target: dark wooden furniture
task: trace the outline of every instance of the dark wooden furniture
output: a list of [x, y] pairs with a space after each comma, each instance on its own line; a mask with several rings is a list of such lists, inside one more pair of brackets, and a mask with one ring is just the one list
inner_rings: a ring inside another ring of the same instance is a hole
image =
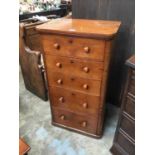
[[30, 146], [27, 144], [25, 142], [21, 137], [19, 140], [19, 155], [27, 155], [28, 151], [30, 150]]
[[106, 21], [84, 20], [63, 19], [61, 20], [56, 20], [43, 25], [37, 26], [37, 30], [39, 31], [41, 35], [44, 52], [45, 67], [46, 67], [49, 91], [51, 104], [52, 116], [52, 124], [69, 129], [91, 136], [98, 138], [102, 136], [103, 118], [104, 120], [105, 98], [109, 66], [111, 54], [111, 45], [121, 23], [117, 21]]
[[128, 66], [128, 77], [125, 88], [124, 95], [122, 102], [120, 115], [117, 127], [113, 144], [111, 151], [114, 155], [134, 155], [135, 153], [135, 58], [134, 56], [130, 58], [126, 63]]
[[28, 20], [30, 21], [25, 21], [24, 23], [20, 23], [19, 29], [20, 31], [20, 42], [19, 57], [21, 69], [23, 76], [24, 81], [26, 89], [33, 93], [42, 99], [46, 101], [48, 98], [46, 82], [46, 77], [44, 71], [44, 66], [42, 58], [42, 53], [41, 55], [42, 48], [40, 40], [40, 36], [36, 30], [35, 29], [36, 25], [42, 24], [44, 22], [35, 22]]
[[107, 20], [117, 20], [121, 21], [121, 26], [118, 33], [112, 53], [114, 53], [112, 56], [108, 83], [107, 98], [107, 102], [110, 103], [120, 106], [121, 104], [122, 92], [122, 88], [125, 84], [126, 74], [127, 70], [124, 64], [125, 60], [134, 54], [135, 48], [135, 0], [82, 0], [72, 0], [72, 18], [83, 19]]

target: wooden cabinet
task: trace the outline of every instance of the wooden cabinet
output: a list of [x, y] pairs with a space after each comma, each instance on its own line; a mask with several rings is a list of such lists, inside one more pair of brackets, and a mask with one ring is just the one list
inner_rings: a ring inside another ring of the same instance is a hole
[[111, 151], [114, 155], [134, 155], [135, 153], [135, 57], [133, 56], [128, 60], [126, 64], [127, 64], [129, 68], [128, 71], [128, 77], [125, 88], [124, 95], [122, 102], [120, 115], [117, 127], [113, 144]]
[[64, 19], [60, 20], [56, 20], [36, 27], [39, 33], [40, 33], [43, 47], [45, 64], [47, 75], [51, 108], [52, 114], [52, 124], [72, 130], [94, 137], [98, 138], [102, 136], [102, 131], [104, 116], [105, 103], [105, 99], [108, 75], [111, 53], [111, 46], [114, 38], [120, 26], [120, 22], [116, 21], [99, 21], [91, 20], [69, 19]]
[[44, 70], [44, 67], [42, 53], [41, 53], [43, 49], [40, 43], [40, 37], [39, 33], [35, 30], [36, 25], [42, 24], [44, 22], [35, 22], [33, 23], [29, 21], [30, 22], [26, 22], [20, 23], [19, 28], [20, 32], [19, 37], [20, 46], [19, 53], [19, 57], [21, 69], [23, 76], [24, 81], [26, 89], [28, 90], [42, 99], [46, 101], [48, 98], [47, 93], [46, 78]]

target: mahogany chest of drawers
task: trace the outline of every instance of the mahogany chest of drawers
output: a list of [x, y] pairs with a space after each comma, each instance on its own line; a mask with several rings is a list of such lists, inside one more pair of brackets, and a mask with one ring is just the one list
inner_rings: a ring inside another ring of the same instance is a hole
[[111, 151], [114, 155], [134, 155], [135, 153], [135, 57], [133, 56], [128, 60], [126, 64], [128, 65], [128, 75], [126, 85], [122, 102], [120, 114], [118, 123], [117, 127], [113, 144]]
[[72, 130], [94, 137], [98, 138], [102, 136], [102, 131], [104, 115], [105, 101], [106, 86], [107, 82], [110, 59], [111, 55], [111, 45], [120, 25], [120, 22], [114, 21], [99, 21], [91, 20], [69, 19], [60, 19], [62, 20], [57, 20], [38, 26], [37, 29], [40, 33], [43, 47], [45, 64], [48, 82], [50, 102], [51, 102], [52, 124]]

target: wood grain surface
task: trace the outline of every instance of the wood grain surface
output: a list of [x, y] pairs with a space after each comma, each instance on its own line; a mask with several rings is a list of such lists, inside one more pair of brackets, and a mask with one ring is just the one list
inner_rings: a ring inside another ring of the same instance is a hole
[[28, 153], [29, 149], [30, 151], [30, 146], [27, 144], [25, 142], [21, 137], [19, 140], [19, 155], [26, 155], [24, 154]]
[[78, 36], [84, 36], [92, 38], [92, 37], [105, 39], [110, 39], [114, 37], [117, 32], [121, 22], [117, 21], [109, 21], [91, 20], [73, 19], [58, 19], [41, 25], [36, 27], [39, 32], [43, 32], [61, 34], [65, 35], [63, 34]]

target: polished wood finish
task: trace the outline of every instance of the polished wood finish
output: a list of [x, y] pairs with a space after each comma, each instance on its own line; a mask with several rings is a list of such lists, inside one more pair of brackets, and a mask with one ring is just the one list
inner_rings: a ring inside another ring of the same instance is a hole
[[64, 125], [68, 127], [70, 127], [84, 131], [90, 133], [94, 134], [96, 132], [97, 122], [97, 118], [90, 116], [86, 115], [82, 115], [78, 114], [58, 108], [54, 108], [54, 106], [52, 110], [53, 114], [53, 122], [54, 122]]
[[[128, 78], [126, 84], [126, 86], [124, 92], [124, 96], [122, 101], [121, 110], [117, 127], [113, 144], [111, 151], [114, 155], [134, 155], [135, 153], [135, 96], [134, 92], [135, 86], [135, 58], [134, 56], [130, 58], [126, 63], [128, 66]], [[132, 87], [132, 92], [131, 89], [131, 85]]]
[[94, 95], [96, 96], [100, 96], [100, 92], [101, 86], [100, 87], [101, 80], [95, 80], [82, 78], [75, 76], [66, 75], [62, 73], [54, 72], [49, 72], [52, 74], [48, 74], [49, 84], [49, 86], [55, 86], [63, 88], [66, 88], [72, 90], [76, 89], [76, 91], [81, 92], [88, 94]]
[[[85, 95], [85, 94], [81, 92], [77, 92], [77, 91], [58, 87], [54, 86], [53, 85], [51, 89], [51, 86], [49, 89], [50, 95], [49, 95], [53, 100], [53, 106], [62, 108], [61, 107], [66, 110], [70, 109], [70, 111], [72, 111], [76, 113], [96, 114], [98, 113], [98, 112], [100, 101], [100, 97], [98, 96], [89, 95]], [[51, 91], [52, 90], [54, 91]]]
[[26, 89], [33, 93], [42, 99], [46, 101], [48, 98], [47, 93], [46, 78], [44, 70], [43, 58], [41, 52], [43, 50], [39, 40], [40, 36], [38, 32], [35, 30], [35, 26], [39, 24], [41, 24], [41, 22], [37, 23], [20, 23], [19, 30], [20, 28], [20, 35], [19, 39], [20, 43], [19, 56], [20, 64]]
[[[120, 27], [120, 22], [116, 21], [106, 21], [92, 20], [72, 19], [58, 19], [53, 21], [52, 21], [47, 24], [43, 24], [38, 27], [38, 30], [39, 32], [57, 34], [74, 36], [87, 37], [94, 38], [111, 39], [114, 37], [118, 30], [119, 25]], [[82, 22], [82, 26], [81, 24]]]
[[41, 35], [44, 52], [48, 83], [50, 100], [51, 102], [52, 124], [71, 130], [97, 138], [102, 136], [106, 93], [108, 76], [111, 54], [112, 42], [113, 42], [112, 38], [116, 35], [120, 24], [120, 22], [106, 21], [78, 20], [64, 19], [38, 26], [37, 29]]
[[30, 146], [27, 144], [25, 142], [21, 137], [19, 140], [19, 155], [26, 155], [30, 149]]
[[[65, 56], [77, 58], [82, 58], [94, 60], [94, 59], [103, 61], [104, 60], [104, 56], [102, 51], [105, 49], [105, 42], [102, 40], [82, 38], [72, 36], [72, 37], [67, 36], [55, 35], [51, 34], [53, 35], [45, 35], [41, 36], [43, 37], [44, 50], [46, 53], [47, 54], [52, 55]], [[59, 48], [54, 47], [57, 45]]]
[[[64, 73], [62, 74], [77, 76], [83, 78], [87, 78], [88, 80], [91, 76], [91, 79], [100, 80], [101, 80], [104, 69], [104, 64], [101, 62], [94, 61], [90, 61], [85, 59], [78, 59], [67, 57], [55, 56], [54, 54], [53, 56], [45, 54], [46, 64], [47, 68], [45, 69], [49, 70], [47, 72], [47, 76], [50, 76], [52, 74], [52, 70], [54, 72]], [[84, 68], [87, 67], [89, 68], [89, 72], [85, 72]], [[56, 67], [58, 62], [59, 63], [61, 67]]]

